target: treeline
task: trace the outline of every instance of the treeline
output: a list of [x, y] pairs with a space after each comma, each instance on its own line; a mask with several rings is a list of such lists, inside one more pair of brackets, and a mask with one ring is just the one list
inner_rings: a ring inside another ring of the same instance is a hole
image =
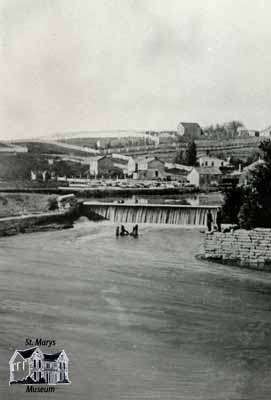
[[230, 188], [227, 188], [224, 193], [223, 218], [224, 222], [233, 223], [238, 224], [241, 228], [248, 229], [259, 227], [271, 228], [271, 145], [271, 141], [268, 140], [261, 143], [259, 146], [262, 156], [263, 161], [250, 170], [246, 184], [242, 186], [234, 185]]
[[235, 120], [221, 124], [218, 124], [210, 125], [204, 128], [203, 129], [204, 137], [208, 137], [210, 139], [219, 140], [236, 138], [238, 135], [238, 128], [242, 127], [244, 129], [244, 125], [241, 121]]

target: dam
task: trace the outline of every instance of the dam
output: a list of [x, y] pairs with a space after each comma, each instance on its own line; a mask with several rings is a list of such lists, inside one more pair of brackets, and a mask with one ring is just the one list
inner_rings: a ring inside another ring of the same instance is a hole
[[210, 210], [215, 221], [217, 211], [220, 206], [210, 205], [199, 206], [183, 205], [148, 204], [134, 204], [112, 203], [106, 203], [85, 201], [82, 205], [82, 214], [91, 219], [104, 219], [116, 223], [139, 223], [162, 224], [167, 224], [203, 226], [206, 226], [206, 219], [208, 210]]

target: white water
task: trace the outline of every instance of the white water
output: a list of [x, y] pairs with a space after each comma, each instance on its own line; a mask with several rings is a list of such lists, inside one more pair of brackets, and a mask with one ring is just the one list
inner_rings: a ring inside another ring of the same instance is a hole
[[155, 205], [136, 205], [114, 204], [85, 203], [85, 208], [88, 212], [90, 211], [104, 218], [113, 222], [134, 223], [145, 223], [166, 224], [189, 225], [203, 226], [206, 225], [206, 218], [208, 210], [211, 209], [214, 221], [215, 219], [217, 208], [216, 206], [203, 206], [193, 207], [189, 206]]

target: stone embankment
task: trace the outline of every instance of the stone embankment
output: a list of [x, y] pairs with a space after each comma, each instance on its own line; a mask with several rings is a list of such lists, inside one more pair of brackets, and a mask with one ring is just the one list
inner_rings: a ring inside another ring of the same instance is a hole
[[222, 233], [221, 232], [207, 233], [205, 235], [203, 246], [203, 258], [206, 259], [221, 262], [227, 264], [236, 265], [253, 269], [271, 271], [271, 229], [258, 228], [251, 230], [237, 230], [232, 232]]

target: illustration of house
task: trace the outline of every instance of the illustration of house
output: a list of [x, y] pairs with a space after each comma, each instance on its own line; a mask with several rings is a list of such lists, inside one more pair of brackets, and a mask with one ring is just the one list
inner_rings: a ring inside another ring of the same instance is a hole
[[9, 362], [10, 368], [10, 384], [18, 383], [25, 384], [47, 384], [51, 385], [62, 384], [69, 384], [68, 369], [69, 360], [64, 350], [56, 353], [50, 354], [43, 353], [38, 346], [23, 350], [15, 350], [15, 351]]

